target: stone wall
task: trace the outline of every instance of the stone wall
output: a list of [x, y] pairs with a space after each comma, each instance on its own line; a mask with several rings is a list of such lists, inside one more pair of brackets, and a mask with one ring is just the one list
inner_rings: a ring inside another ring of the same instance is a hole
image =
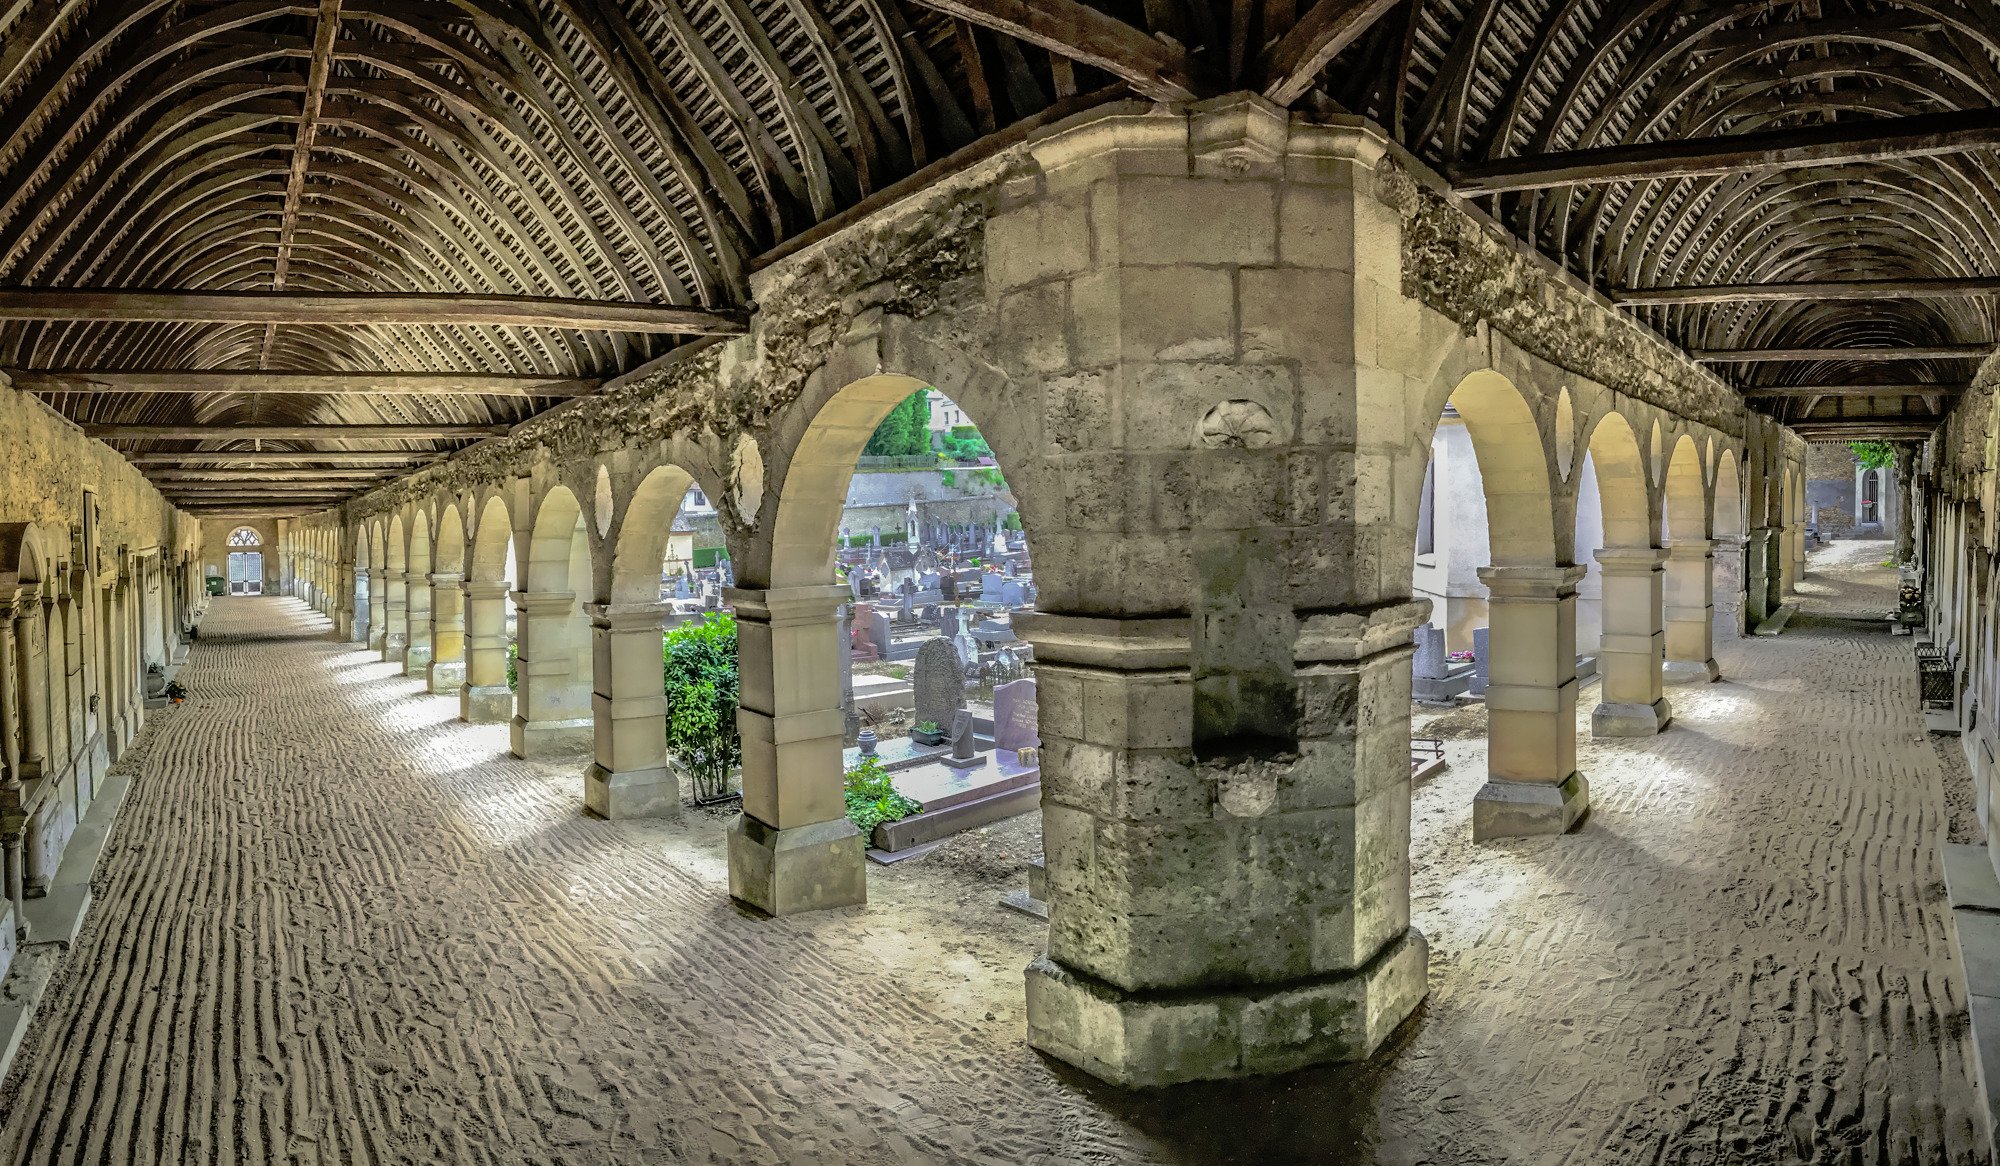
[[27, 393], [0, 386], [0, 434], [5, 434], [4, 456], [0, 456], [0, 523], [30, 522], [51, 536], [62, 531], [62, 556], [68, 559], [68, 533], [80, 523], [84, 493], [89, 490], [98, 505], [98, 544], [110, 555], [122, 548], [132, 552], [167, 547], [171, 559], [199, 544], [194, 521], [171, 507], [135, 467], [104, 443], [86, 437], [81, 429]]

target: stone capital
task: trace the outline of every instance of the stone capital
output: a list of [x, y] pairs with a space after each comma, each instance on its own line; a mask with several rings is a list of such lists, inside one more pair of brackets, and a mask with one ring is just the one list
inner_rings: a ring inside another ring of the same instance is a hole
[[1660, 571], [1669, 553], [1666, 549], [1651, 547], [1605, 547], [1595, 551], [1594, 556], [1599, 565], [1602, 574], [1616, 576], [1642, 576]]
[[852, 594], [848, 587], [836, 584], [765, 589], [723, 588], [722, 601], [732, 608], [740, 620], [777, 625], [833, 622], [839, 605], [851, 601]]
[[1414, 600], [1357, 611], [1301, 613], [1299, 635], [1292, 650], [1297, 664], [1353, 663], [1410, 645], [1413, 628], [1428, 621], [1431, 605], [1429, 600]]
[[525, 616], [542, 618], [566, 615], [575, 610], [576, 596], [570, 592], [532, 592], [514, 591], [510, 594], [516, 608]]
[[450, 587], [459, 584], [463, 579], [462, 573], [432, 572], [425, 577], [433, 587]]
[[1034, 646], [1036, 661], [1127, 671], [1188, 669], [1191, 665], [1191, 620], [1180, 616], [1127, 618], [1078, 616], [1023, 611], [1012, 616], [1014, 633]]
[[461, 585], [463, 592], [469, 599], [488, 600], [497, 600], [506, 598], [510, 593], [511, 585], [503, 580], [465, 580]]
[[672, 611], [671, 605], [664, 602], [607, 604], [587, 603], [583, 608], [593, 627], [617, 633], [632, 632], [658, 632], [663, 628], [665, 616]]
[[1566, 564], [1546, 566], [1487, 566], [1476, 569], [1478, 576], [1494, 600], [1556, 600], [1575, 595], [1577, 583], [1588, 573], [1585, 565]]

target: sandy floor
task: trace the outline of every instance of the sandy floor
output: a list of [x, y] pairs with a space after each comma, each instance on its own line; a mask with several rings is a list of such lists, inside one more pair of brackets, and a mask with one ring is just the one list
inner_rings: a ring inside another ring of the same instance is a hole
[[1415, 792], [1416, 915], [1433, 944], [1432, 998], [1376, 1064], [1126, 1096], [1034, 1055], [1022, 1042], [1021, 971], [1040, 941], [1040, 925], [994, 904], [1038, 845], [1033, 814], [871, 875], [870, 906], [774, 923], [733, 909], [726, 895], [719, 815], [612, 825], [582, 815], [575, 768], [506, 759], [504, 728], [455, 725], [455, 702], [427, 696], [361, 651], [315, 638], [326, 625], [288, 600], [218, 600], [185, 677], [195, 694], [122, 763], [141, 773], [99, 874], [99, 903], [17, 1071], [0, 1160], [15, 1162], [927, 1163], [1296, 1162], [1473, 1163], [1971, 1162], [1975, 1128], [1959, 985], [1934, 848], [1944, 820], [1940, 765], [1919, 730], [1908, 642], [1833, 612], [1888, 609], [1894, 577], [1854, 544], [1839, 544], [1803, 591], [1808, 612], [1782, 638], [1724, 644], [1725, 683], [1675, 691], [1676, 726], [1653, 741], [1585, 746], [1595, 812], [1567, 838], [1473, 847], [1467, 826], [1484, 744], [1475, 733], [1449, 742], [1453, 768]]

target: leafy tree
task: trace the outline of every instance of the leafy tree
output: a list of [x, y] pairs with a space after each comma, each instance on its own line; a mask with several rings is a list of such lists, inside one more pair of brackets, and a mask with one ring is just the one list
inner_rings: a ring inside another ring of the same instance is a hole
[[1882, 469], [1894, 464], [1895, 460], [1895, 451], [1893, 446], [1884, 442], [1854, 442], [1849, 444], [1851, 450], [1857, 457], [1862, 468], [1867, 470]]
[[897, 404], [877, 427], [862, 452], [868, 456], [907, 456], [929, 452], [929, 403], [927, 389], [917, 391]]
[[957, 425], [943, 436], [943, 452], [949, 457], [963, 461], [976, 461], [981, 458], [992, 456], [992, 451], [977, 428], [971, 425]]
[[739, 694], [737, 634], [734, 616], [726, 612], [718, 612], [675, 626], [663, 639], [663, 679], [667, 705], [667, 745], [675, 763], [692, 777], [696, 802], [717, 801], [729, 795], [731, 776], [741, 762], [741, 749], [735, 717]]

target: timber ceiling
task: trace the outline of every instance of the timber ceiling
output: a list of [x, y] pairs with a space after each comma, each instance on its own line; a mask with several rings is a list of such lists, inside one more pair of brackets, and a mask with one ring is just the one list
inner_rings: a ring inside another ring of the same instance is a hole
[[[1130, 91], [1165, 101], [1247, 88], [1301, 109], [1349, 109], [1376, 119], [1497, 219], [1745, 388], [1754, 404], [1818, 437], [1901, 436], [1927, 430], [1993, 342], [2000, 277], [2000, 196], [1992, 153], [2000, 132], [2000, 8], [1992, 2], [1614, 0], [253, 0], [0, 0], [0, 368], [210, 506], [321, 505], [591, 388], [695, 336], [741, 328], [747, 269], [761, 256], [998, 131]], [[242, 494], [178, 484], [174, 463], [224, 464]]]

